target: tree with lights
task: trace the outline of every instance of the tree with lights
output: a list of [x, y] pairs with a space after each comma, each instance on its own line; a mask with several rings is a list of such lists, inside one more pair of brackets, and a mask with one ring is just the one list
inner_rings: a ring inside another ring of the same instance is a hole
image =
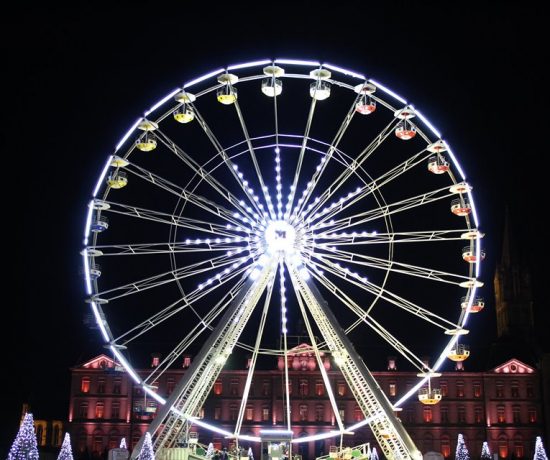
[[483, 442], [481, 454], [481, 460], [491, 460], [492, 457], [490, 451], [487, 441]]
[[370, 460], [379, 460], [379, 457], [375, 446], [374, 448], [373, 446], [370, 458]]
[[39, 456], [37, 445], [37, 441], [34, 429], [34, 423], [32, 413], [26, 413], [17, 435], [11, 447], [7, 460], [38, 460]]
[[120, 442], [120, 444], [119, 448], [123, 449], [127, 449], [126, 441], [124, 437], [123, 437]]
[[540, 436], [537, 436], [536, 439], [535, 451], [534, 455], [533, 460], [548, 460], [548, 458], [543, 445], [542, 440]]
[[153, 450], [151, 436], [149, 432], [146, 432], [145, 437], [145, 439], [139, 455], [138, 460], [155, 460], [154, 452]]
[[206, 458], [212, 458], [214, 455], [214, 447], [212, 442], [211, 441], [208, 445], [207, 449], [206, 454], [205, 453]]
[[249, 447], [248, 452], [248, 459], [250, 460], [254, 460], [253, 452], [251, 447]]
[[70, 437], [69, 433], [67, 432], [64, 437], [60, 452], [58, 456], [57, 460], [73, 460], [73, 456], [72, 451]]
[[457, 446], [455, 456], [455, 460], [470, 460], [470, 458], [468, 450], [465, 444], [464, 438], [462, 434], [459, 434], [458, 437]]

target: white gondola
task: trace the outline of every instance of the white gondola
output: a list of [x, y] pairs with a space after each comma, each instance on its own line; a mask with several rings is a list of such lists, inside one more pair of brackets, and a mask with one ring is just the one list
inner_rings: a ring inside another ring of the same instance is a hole
[[101, 215], [97, 216], [97, 215], [93, 217], [92, 222], [90, 228], [91, 231], [95, 233], [100, 233], [108, 229], [109, 225], [109, 221], [106, 215]]

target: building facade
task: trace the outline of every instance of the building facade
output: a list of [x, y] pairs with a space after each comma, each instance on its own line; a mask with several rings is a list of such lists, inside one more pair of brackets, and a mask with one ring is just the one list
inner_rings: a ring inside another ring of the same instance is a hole
[[[444, 372], [433, 384], [441, 389], [443, 398], [440, 404], [432, 406], [423, 405], [413, 397], [405, 403], [398, 415], [421, 451], [439, 451], [446, 458], [453, 457], [458, 434], [463, 433], [473, 458], [479, 457], [483, 441], [487, 440], [492, 451], [502, 459], [532, 458], [535, 437], [543, 433], [540, 377], [538, 371], [514, 358], [486, 372], [467, 372], [463, 370]], [[124, 436], [130, 448], [137, 443], [156, 413], [157, 403], [149, 397], [107, 356], [102, 355], [72, 369], [69, 426], [76, 455], [88, 452], [97, 456], [118, 445]], [[299, 364], [292, 363], [289, 372], [292, 396], [291, 418], [296, 437], [335, 429], [335, 420], [321, 375], [315, 364], [302, 358], [308, 351], [303, 345], [297, 355]], [[283, 373], [279, 365], [272, 370], [257, 371], [244, 413], [241, 433], [259, 436], [260, 429], [284, 426], [283, 395]], [[244, 365], [242, 370], [228, 370], [222, 372], [200, 414], [205, 420], [231, 431], [240, 409], [247, 371]], [[341, 416], [347, 426], [364, 418], [339, 370], [335, 370], [325, 363]], [[373, 373], [379, 385], [391, 401], [418, 382], [417, 373], [397, 370], [394, 360], [389, 360], [388, 370]], [[164, 373], [155, 384], [158, 393], [164, 397], [170, 394], [190, 363], [187, 357], [181, 368]], [[307, 460], [326, 453], [335, 440], [321, 440], [297, 445], [297, 451]], [[344, 440], [347, 445], [356, 445], [365, 442], [377, 445], [368, 428], [362, 428]], [[196, 427], [201, 443], [213, 442], [216, 447], [230, 447], [228, 441], [221, 436]], [[157, 358], [153, 357], [151, 365], [154, 366]]]

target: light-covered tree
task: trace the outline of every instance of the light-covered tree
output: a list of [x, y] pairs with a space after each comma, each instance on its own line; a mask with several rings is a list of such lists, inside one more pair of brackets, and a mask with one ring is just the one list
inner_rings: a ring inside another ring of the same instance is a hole
[[11, 447], [7, 460], [38, 460], [39, 456], [36, 435], [34, 429], [34, 422], [32, 413], [26, 413], [20, 427], [18, 433]]
[[125, 438], [123, 437], [120, 442], [119, 448], [123, 449], [127, 449], [127, 446]]
[[372, 450], [370, 460], [379, 460], [379, 455], [378, 455], [376, 447], [373, 447]]
[[481, 454], [481, 460], [491, 460], [492, 457], [490, 451], [487, 440], [484, 442], [483, 442]]
[[72, 452], [70, 436], [68, 432], [66, 432], [64, 438], [60, 452], [58, 456], [57, 460], [73, 460], [73, 456]]
[[470, 458], [468, 450], [465, 443], [464, 438], [462, 434], [459, 434], [458, 437], [457, 446], [455, 456], [455, 460], [470, 460]]
[[144, 441], [139, 455], [138, 460], [155, 460], [153, 448], [152, 443], [151, 436], [149, 432], [146, 432]]
[[535, 451], [534, 455], [533, 460], [548, 460], [548, 458], [543, 445], [542, 440], [540, 436], [537, 436], [536, 439]]

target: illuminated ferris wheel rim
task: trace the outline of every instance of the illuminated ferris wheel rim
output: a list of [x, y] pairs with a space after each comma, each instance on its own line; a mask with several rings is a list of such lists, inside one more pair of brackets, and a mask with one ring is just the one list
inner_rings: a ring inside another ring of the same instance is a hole
[[[369, 83], [394, 100], [414, 110], [415, 114], [436, 138], [442, 142], [462, 180], [466, 181], [466, 176], [447, 142], [441, 139], [440, 133], [421, 113], [403, 98], [381, 84], [358, 73], [326, 63], [289, 59], [275, 59], [249, 62], [220, 68], [183, 84], [183, 92], [221, 74], [236, 70], [269, 65], [283, 65], [325, 69], [356, 80], [361, 83]], [[94, 298], [91, 286], [88, 253], [85, 249], [82, 253], [86, 279], [86, 288], [93, 313], [104, 340], [108, 345], [120, 363], [137, 384], [141, 385], [146, 393], [162, 405], [166, 401], [156, 393], [149, 384], [142, 380], [124, 356], [119, 346], [113, 343], [114, 338], [111, 334], [101, 310], [101, 300]], [[92, 194], [86, 221], [84, 236], [84, 246], [88, 245], [93, 212], [98, 201], [97, 196], [113, 160], [124, 146], [129, 138], [136, 130], [144, 118], [156, 112], [182, 90], [182, 88], [177, 88], [155, 104], [136, 121], [117, 144], [113, 154], [109, 156]], [[476, 292], [476, 288], [481, 284], [478, 282], [480, 262], [479, 251], [479, 233], [475, 236], [478, 255], [475, 265], [475, 277], [469, 287], [468, 307], [461, 316], [459, 327], [465, 326]], [[336, 436], [346, 431], [352, 431], [367, 424], [370, 420], [366, 419], [342, 430], [334, 430], [319, 435], [296, 438], [292, 442], [303, 442]], [[434, 373], [440, 368], [448, 352], [458, 339], [458, 335], [453, 335], [431, 369]], [[227, 436], [235, 435], [187, 414], [179, 414], [191, 420], [198, 425]], [[425, 384], [429, 378], [428, 374], [393, 405], [397, 408]], [[466, 191], [475, 225], [475, 232], [478, 232], [479, 222], [470, 187]], [[330, 77], [329, 83], [353, 90], [354, 86]], [[222, 84], [216, 84], [196, 94], [196, 98], [216, 90]], [[297, 78], [310, 79], [309, 74], [293, 74], [289, 73], [279, 78]], [[238, 438], [251, 441], [259, 441], [259, 438], [240, 434]], [[262, 74], [255, 76], [243, 78], [239, 81], [256, 80], [266, 77]], [[378, 97], [377, 100], [391, 110], [399, 110]], [[247, 141], [241, 141], [225, 149], [230, 150], [244, 144]], [[282, 138], [289, 137], [304, 138], [301, 135], [278, 134]], [[286, 146], [278, 142], [260, 147]], [[159, 122], [174, 110], [172, 109], [159, 117]], [[275, 135], [253, 137], [253, 140], [272, 137]], [[312, 141], [327, 145], [331, 144], [309, 138]], [[243, 150], [239, 155], [247, 151]]]

